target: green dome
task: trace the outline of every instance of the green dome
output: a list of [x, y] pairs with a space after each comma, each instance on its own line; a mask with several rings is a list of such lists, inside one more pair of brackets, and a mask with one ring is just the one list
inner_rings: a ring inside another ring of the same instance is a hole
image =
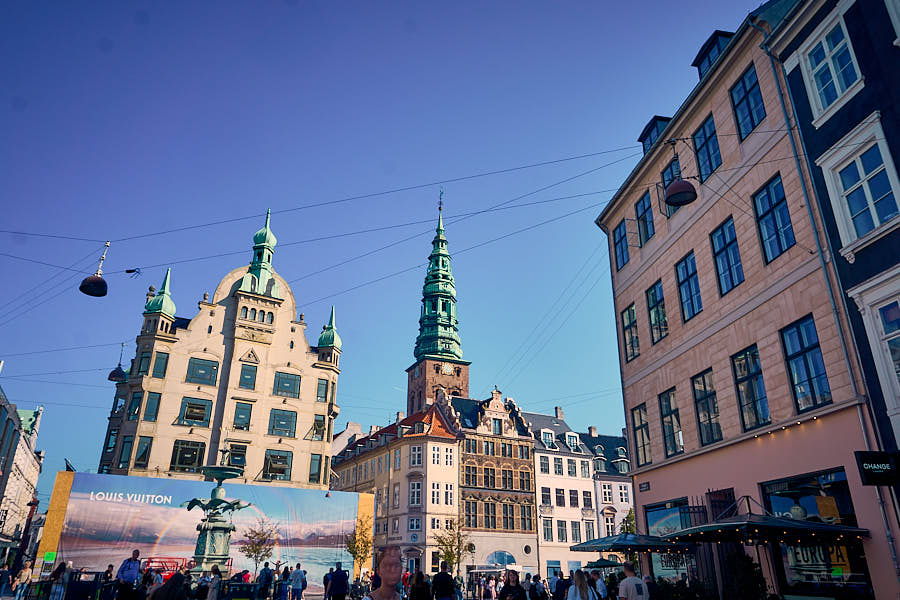
[[254, 246], [261, 245], [267, 245], [274, 248], [278, 240], [270, 228], [270, 215], [271, 211], [269, 208], [267, 211], [266, 221], [264, 227], [257, 231], [254, 235], [253, 240]]
[[335, 323], [335, 308], [332, 306], [329, 323], [323, 327], [323, 332], [319, 335], [318, 347], [332, 347], [338, 350], [340, 350], [342, 346], [342, 341], [336, 330]]
[[169, 289], [170, 283], [170, 273], [171, 269], [168, 268], [163, 282], [158, 294], [148, 300], [145, 306], [145, 314], [152, 313], [159, 313], [174, 318], [176, 310], [175, 304], [171, 297]]

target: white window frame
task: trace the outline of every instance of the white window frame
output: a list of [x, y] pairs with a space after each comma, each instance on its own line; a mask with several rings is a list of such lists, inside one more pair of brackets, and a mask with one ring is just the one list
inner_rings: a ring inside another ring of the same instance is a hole
[[452, 445], [445, 448], [445, 466], [454, 466], [454, 454]]
[[613, 495], [612, 484], [608, 483], [601, 483], [601, 499], [603, 504], [613, 504]]
[[422, 506], [421, 492], [422, 494], [422, 483], [419, 481], [414, 481], [409, 483], [409, 506]]
[[[841, 0], [836, 7], [819, 25], [812, 33], [808, 35], [805, 41], [783, 64], [789, 73], [799, 64], [813, 116], [812, 124], [817, 130], [843, 106], [865, 86], [865, 77], [860, 69], [844, 19], [844, 15], [856, 0]], [[835, 101], [828, 107], [823, 107], [816, 87], [812, 69], [809, 63], [808, 54], [816, 44], [820, 42], [838, 23], [842, 27], [852, 63], [857, 73], [857, 80], [841, 93]]]
[[422, 447], [417, 445], [418, 446], [411, 446], [410, 449], [410, 463], [409, 463], [411, 467], [422, 466]]
[[900, 387], [887, 346], [878, 309], [883, 306], [900, 297], [900, 264], [847, 291], [855, 302], [861, 313], [884, 397], [888, 416], [891, 421], [896, 436], [900, 437]]
[[432, 449], [432, 465], [441, 465], [441, 450], [439, 446], [433, 444]]
[[880, 111], [875, 111], [816, 160], [816, 164], [822, 169], [829, 197], [842, 244], [840, 253], [851, 265], [855, 260], [855, 252], [900, 227], [900, 213], [858, 239], [846, 203], [843, 199], [839, 171], [870, 147], [873, 141], [878, 145], [896, 203], [900, 203], [900, 183], [880, 120]]
[[431, 482], [431, 503], [435, 505], [440, 505], [440, 483], [436, 482]]
[[454, 502], [454, 492], [452, 483], [445, 483], [444, 498], [444, 503], [448, 506], [453, 506]]

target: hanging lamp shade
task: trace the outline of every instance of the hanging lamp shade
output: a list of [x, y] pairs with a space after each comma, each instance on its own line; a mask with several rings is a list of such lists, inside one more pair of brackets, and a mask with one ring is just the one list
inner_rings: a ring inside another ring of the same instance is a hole
[[679, 178], [672, 181], [665, 189], [665, 203], [670, 206], [677, 207], [684, 206], [693, 202], [697, 199], [697, 193], [693, 185], [688, 181]]
[[100, 274], [94, 274], [83, 279], [79, 287], [80, 292], [93, 297], [102, 297], [107, 295], [108, 287], [107, 283]]
[[126, 381], [127, 377], [125, 372], [120, 363], [116, 368], [111, 371], [108, 376], [108, 380], [112, 382], [119, 383]]

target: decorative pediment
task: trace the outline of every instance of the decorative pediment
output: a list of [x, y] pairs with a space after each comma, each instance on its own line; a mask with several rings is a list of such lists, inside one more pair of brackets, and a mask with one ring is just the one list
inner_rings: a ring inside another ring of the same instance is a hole
[[260, 360], [252, 347], [241, 357], [240, 362], [246, 362], [255, 364], [259, 364]]

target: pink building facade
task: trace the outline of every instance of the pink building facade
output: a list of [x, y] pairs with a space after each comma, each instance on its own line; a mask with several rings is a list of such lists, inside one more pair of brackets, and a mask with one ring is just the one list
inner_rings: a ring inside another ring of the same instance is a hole
[[[751, 14], [736, 33], [714, 32], [695, 61], [701, 81], [672, 118], [654, 117], [641, 135], [645, 155], [595, 222], [608, 237], [638, 532], [662, 536], [738, 510], [868, 529], [868, 537], [836, 545], [818, 545], [807, 540], [773, 539], [756, 548], [734, 544], [760, 563], [770, 591], [792, 597], [899, 597], [894, 542], [898, 529], [893, 505], [886, 489], [862, 486], [853, 452], [880, 447], [856, 360], [849, 348], [846, 318], [838, 301], [831, 256], [823, 250], [818, 215], [809, 199], [809, 177], [798, 158], [800, 143], [779, 98], [785, 85], [762, 49], [763, 29], [776, 25], [777, 1]], [[663, 577], [697, 577], [727, 598], [726, 551], [713, 543], [687, 558], [653, 555], [644, 561], [644, 572]], [[663, 203], [664, 189], [679, 174], [696, 188], [697, 200], [674, 211]]]

